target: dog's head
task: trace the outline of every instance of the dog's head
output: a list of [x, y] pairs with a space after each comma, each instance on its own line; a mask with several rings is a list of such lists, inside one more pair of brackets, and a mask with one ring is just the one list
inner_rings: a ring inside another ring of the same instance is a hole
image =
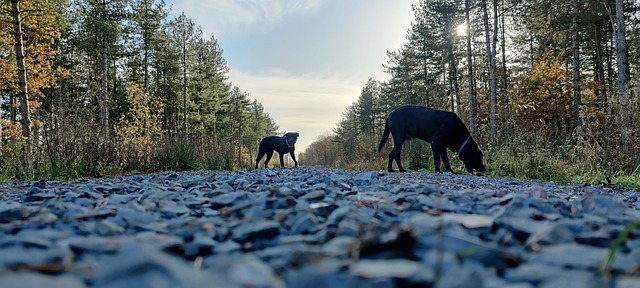
[[293, 147], [297, 141], [298, 137], [299, 137], [299, 133], [295, 132], [287, 132], [289, 133], [285, 133], [284, 136], [289, 147]]
[[480, 172], [485, 172], [486, 168], [483, 163], [483, 155], [477, 144], [473, 139], [469, 139], [469, 141], [464, 149], [460, 150], [459, 158], [464, 164], [466, 169], [470, 174], [474, 174], [473, 171], [474, 169]]

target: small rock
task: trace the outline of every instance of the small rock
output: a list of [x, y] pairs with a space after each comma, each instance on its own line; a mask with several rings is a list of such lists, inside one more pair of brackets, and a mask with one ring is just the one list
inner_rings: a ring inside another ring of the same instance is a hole
[[132, 245], [125, 247], [118, 253], [111, 257], [106, 258], [104, 265], [96, 275], [93, 280], [94, 284], [93, 287], [102, 288], [151, 287], [155, 288], [188, 287], [240, 287], [228, 281], [225, 281], [225, 277], [215, 271], [200, 271], [193, 269], [193, 265], [190, 265], [185, 262], [166, 254], [161, 251], [149, 246], [143, 245]]
[[263, 220], [239, 224], [240, 225], [233, 230], [233, 240], [239, 243], [244, 243], [258, 240], [259, 239], [270, 239], [278, 235], [279, 235], [279, 230], [280, 224], [274, 221]]
[[419, 275], [421, 279], [425, 280], [426, 283], [432, 281], [435, 276], [434, 272], [427, 267], [422, 265], [418, 262], [401, 259], [395, 259], [391, 260], [361, 260], [352, 264], [349, 270], [351, 274], [366, 278], [407, 278]]
[[31, 215], [30, 211], [27, 207], [23, 205], [18, 203], [14, 203], [0, 202], [0, 223], [5, 223], [17, 220], [22, 220], [27, 218]]
[[525, 194], [530, 197], [540, 199], [546, 199], [548, 198], [548, 194], [546, 190], [542, 187], [538, 185], [533, 185], [525, 190]]
[[55, 276], [29, 272], [18, 272], [20, 273], [4, 274], [5, 275], [0, 274], [0, 287], [40, 288], [44, 287], [49, 288], [83, 288], [88, 287], [80, 280], [65, 276]]

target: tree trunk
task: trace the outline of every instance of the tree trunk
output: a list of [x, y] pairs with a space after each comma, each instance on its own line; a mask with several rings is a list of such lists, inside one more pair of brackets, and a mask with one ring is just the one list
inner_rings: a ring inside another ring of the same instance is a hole
[[56, 88], [56, 97], [57, 109], [51, 113], [55, 113], [56, 117], [56, 121], [53, 123], [56, 123], [56, 143], [61, 143], [63, 138], [62, 132], [66, 131], [65, 120], [64, 114], [66, 115], [65, 111], [64, 100], [62, 94], [61, 88]]
[[491, 122], [491, 130], [492, 138], [496, 138], [497, 122], [497, 78], [496, 57], [497, 53], [498, 31], [498, 5], [497, 0], [494, 0], [493, 5], [493, 23], [494, 21], [492, 44], [491, 51], [490, 72], [491, 108], [490, 120]]
[[242, 160], [241, 155], [243, 143], [242, 140], [242, 130], [240, 126], [240, 123], [238, 123], [238, 132], [237, 130], [238, 136], [237, 134], [238, 140], [237, 139], [238, 145], [236, 146], [238, 150], [237, 151], [237, 162], [241, 167], [242, 165]]
[[477, 126], [476, 123], [477, 103], [476, 100], [475, 83], [473, 71], [473, 64], [471, 44], [471, 37], [470, 14], [470, 9], [469, 0], [465, 0], [465, 8], [467, 32], [466, 38], [467, 44], [467, 62], [469, 93], [468, 91], [469, 105], [469, 127], [471, 134], [476, 135]]
[[[111, 90], [113, 95], [119, 95], [117, 94], [117, 90], [118, 84], [117, 86], [118, 81], [117, 77], [117, 73], [114, 73], [112, 81], [112, 90]], [[113, 58], [112, 61], [113, 61], [111, 67], [112, 67], [112, 71], [117, 71], [117, 59], [114, 59], [117, 57], [111, 57]], [[125, 90], [126, 92], [126, 89], [122, 89]]]
[[14, 92], [10, 90], [9, 92], [10, 110], [10, 117], [11, 121], [15, 123], [17, 120], [17, 113], [15, 104], [17, 103], [16, 96]]
[[101, 76], [100, 90], [99, 95], [99, 117], [101, 134], [104, 139], [108, 139], [108, 134], [109, 130], [108, 123], [109, 116], [108, 99], [108, 88], [107, 83], [108, 79], [108, 65], [107, 61], [108, 59], [107, 55], [108, 51], [105, 35], [103, 33], [102, 40], [102, 44], [101, 59], [102, 63]]
[[486, 46], [486, 55], [487, 61], [489, 68], [489, 80], [490, 102], [490, 128], [491, 138], [493, 139], [495, 135], [496, 131], [496, 122], [495, 111], [496, 105], [495, 76], [495, 61], [492, 52], [491, 46], [492, 46], [488, 21], [487, 0], [482, 0], [481, 4], [483, 12], [483, 18], [484, 30]]
[[147, 3], [145, 3], [145, 13], [143, 22], [142, 26], [143, 32], [142, 30], [143, 35], [144, 65], [144, 91], [146, 95], [148, 93], [149, 83], [149, 48], [148, 21], [148, 11], [149, 7], [147, 7]]
[[[100, 76], [98, 96], [98, 123], [100, 134], [100, 139], [106, 141], [109, 137], [109, 100], [108, 89], [109, 91], [108, 76], [109, 67], [108, 58], [107, 35], [103, 31], [100, 36], [101, 47], [100, 56], [101, 65], [100, 70]], [[107, 5], [106, 0], [102, 0], [102, 21], [107, 22]]]
[[373, 139], [377, 138], [375, 136], [375, 129], [376, 125], [375, 120], [374, 109], [372, 106], [370, 110], [371, 111], [370, 120], [371, 120], [370, 127], [369, 135], [371, 147], [371, 157], [374, 157], [376, 154], [376, 140]]
[[22, 26], [20, 14], [21, 13], [20, 9], [19, 0], [12, 0], [12, 10], [14, 34], [16, 59], [18, 70], [18, 86], [20, 102], [22, 132], [26, 140], [30, 155], [31, 131], [31, 122], [30, 109], [28, 103], [28, 90], [25, 61], [24, 60], [25, 56], [23, 44], [23, 39]]
[[501, 92], [503, 96], [505, 103], [506, 114], [505, 121], [505, 126], [508, 134], [510, 127], [508, 118], [511, 115], [510, 110], [509, 96], [508, 87], [507, 66], [506, 61], [506, 52], [505, 23], [505, 19], [504, 0], [502, 0], [502, 5], [503, 9], [502, 14], [501, 44], [502, 56], [502, 68], [503, 72], [502, 79], [502, 90]]
[[214, 151], [217, 151], [218, 147], [217, 126], [217, 117], [216, 119], [213, 123], [213, 136], [214, 144], [213, 142], [214, 147]]
[[[608, 96], [612, 98], [615, 93], [615, 89], [614, 85], [616, 76], [613, 68], [613, 57], [612, 53], [605, 53], [606, 63], [607, 86]], [[613, 37], [608, 37], [608, 39], [605, 43], [605, 51], [611, 51], [613, 45]], [[611, 33], [615, 33], [615, 29], [613, 29]]]
[[[429, 98], [428, 75], [427, 77], [428, 73], [429, 70], [426, 56], [425, 57], [422, 64], [423, 82], [424, 88], [423, 86], [424, 92], [425, 102], [425, 106], [430, 107], [431, 105]], [[425, 43], [422, 48], [423, 50], [423, 55], [427, 54], [427, 48]]]
[[595, 43], [596, 47], [595, 66], [597, 77], [598, 87], [597, 85], [598, 93], [598, 108], [605, 111], [607, 107], [607, 98], [606, 79], [604, 65], [604, 61], [602, 44], [602, 40], [599, 31], [600, 27], [596, 25], [595, 30]]
[[[2, 155], [2, 149], [3, 143], [2, 138], [3, 140], [2, 133], [2, 121], [0, 121], [0, 158]], [[4, 93], [3, 88], [2, 90], [2, 85], [0, 82], [0, 95], [3, 95]], [[0, 111], [1, 113], [1, 108]]]
[[144, 48], [144, 92], [147, 93], [148, 93], [149, 85], [149, 55], [148, 57], [149, 51], [148, 46], [146, 42], [145, 41]]
[[574, 110], [576, 123], [576, 127], [580, 132], [582, 128], [582, 122], [580, 114], [581, 106], [581, 94], [580, 71], [580, 64], [579, 41], [579, 36], [577, 28], [578, 24], [579, 8], [579, 0], [574, 0], [574, 3], [572, 17], [572, 43], [573, 61], [572, 59], [573, 67], [572, 66], [573, 74], [574, 98]]
[[616, 50], [618, 74], [617, 80], [618, 84], [618, 95], [620, 110], [619, 116], [620, 118], [620, 126], [621, 138], [620, 145], [623, 150], [627, 143], [626, 135], [626, 126], [625, 122], [626, 112], [625, 90], [629, 80], [629, 66], [627, 56], [627, 48], [625, 34], [625, 29], [623, 9], [624, 0], [616, 0], [616, 18], [615, 16], [616, 24]]
[[461, 105], [459, 91], [458, 75], [457, 68], [457, 63], [456, 58], [454, 54], [453, 48], [453, 44], [449, 46], [450, 62], [450, 72], [451, 76], [449, 81], [453, 84], [454, 99], [451, 101], [454, 101], [454, 110], [457, 115], [461, 117]]
[[186, 58], [187, 53], [186, 48], [186, 40], [187, 42], [186, 32], [183, 31], [182, 48], [183, 79], [183, 120], [184, 120], [183, 124], [184, 136], [183, 140], [185, 145], [188, 144], [188, 133], [187, 112], [187, 82], [186, 65], [187, 67]]

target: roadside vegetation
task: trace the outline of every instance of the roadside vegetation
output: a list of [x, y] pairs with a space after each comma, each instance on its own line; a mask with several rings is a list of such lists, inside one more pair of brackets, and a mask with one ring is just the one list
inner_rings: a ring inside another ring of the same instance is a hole
[[[388, 52], [388, 61], [383, 65], [391, 79], [383, 81], [368, 80], [359, 96], [344, 113], [344, 117], [332, 132], [317, 139], [299, 158], [303, 164], [359, 169], [386, 169], [387, 156], [391, 149], [392, 141], [379, 154], [377, 148], [384, 126], [385, 117], [396, 107], [408, 104], [421, 105], [455, 112], [466, 124], [484, 153], [489, 175], [560, 182], [617, 185], [639, 187], [640, 181], [640, 120], [639, 55], [640, 47], [638, 3], [620, 0], [588, 2], [566, 1], [561, 4], [544, 1], [529, 0], [510, 3], [491, 1], [422, 1], [414, 7], [415, 20], [406, 34], [407, 42], [397, 50]], [[430, 145], [420, 140], [405, 142], [402, 159], [405, 166], [413, 170], [434, 171]], [[452, 164], [461, 173], [464, 169], [459, 160], [451, 159]]]
[[[564, 182], [640, 187], [640, 92], [639, 88], [640, 68], [640, 8], [636, 0], [579, 1], [446, 1], [422, 0], [413, 7], [415, 19], [406, 34], [406, 43], [389, 53], [387, 63], [381, 63], [390, 78], [381, 82], [371, 78], [332, 132], [319, 138], [298, 157], [301, 165], [384, 171], [392, 141], [378, 154], [377, 148], [386, 115], [399, 105], [414, 104], [455, 112], [467, 125], [484, 152], [487, 175]], [[260, 138], [282, 132], [259, 102], [249, 100], [249, 95], [231, 83], [226, 62], [216, 37], [204, 38], [201, 28], [184, 14], [171, 20], [164, 1], [140, 0], [13, 0], [0, 3], [0, 163], [0, 180], [71, 179], [175, 170], [216, 169], [232, 170], [252, 167]], [[422, 141], [406, 142], [403, 157], [406, 167], [415, 171], [433, 171], [430, 146]], [[450, 158], [455, 171], [465, 171], [452, 152]]]
[[216, 37], [205, 38], [201, 28], [184, 14], [174, 19], [168, 19], [169, 11], [164, 1], [146, 0], [11, 0], [0, 4], [0, 154], [0, 181], [11, 181], [42, 179], [70, 179], [173, 170], [214, 169], [234, 169], [248, 166], [262, 137], [279, 133], [278, 127], [259, 102], [250, 99], [248, 94], [232, 84], [228, 76], [228, 67]]

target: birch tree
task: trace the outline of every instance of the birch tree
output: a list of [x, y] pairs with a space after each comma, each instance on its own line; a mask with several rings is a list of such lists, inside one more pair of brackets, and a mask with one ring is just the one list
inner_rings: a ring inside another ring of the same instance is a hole
[[471, 7], [470, 6], [469, 0], [465, 0], [465, 8], [466, 30], [466, 38], [467, 46], [466, 44], [467, 54], [468, 89], [469, 109], [469, 130], [472, 135], [477, 136], [476, 132], [477, 128], [476, 118], [477, 112], [477, 105], [476, 98], [475, 83], [472, 52], [471, 42], [471, 38], [470, 11]]
[[490, 129], [492, 138], [496, 136], [496, 109], [497, 105], [496, 76], [496, 63], [495, 59], [497, 36], [497, 6], [494, 0], [494, 21], [493, 38], [490, 37], [491, 32], [489, 28], [489, 20], [487, 8], [487, 0], [482, 0], [483, 18], [485, 34], [487, 63], [489, 64], [490, 97]]
[[616, 13], [615, 17], [616, 27], [616, 49], [617, 69], [618, 95], [620, 111], [620, 124], [621, 138], [620, 145], [623, 150], [627, 143], [626, 135], [626, 126], [624, 117], [626, 116], [626, 111], [625, 90], [629, 81], [629, 65], [627, 57], [628, 53], [625, 32], [624, 4], [624, 0], [616, 0]]
[[21, 117], [22, 131], [27, 143], [28, 154], [30, 155], [31, 144], [31, 119], [28, 94], [28, 86], [25, 61], [25, 57], [23, 41], [23, 36], [21, 15], [20, 4], [20, 0], [11, 0], [11, 12], [13, 20], [13, 28], [15, 40], [15, 45], [14, 43], [17, 68], [18, 86], [20, 102]]

